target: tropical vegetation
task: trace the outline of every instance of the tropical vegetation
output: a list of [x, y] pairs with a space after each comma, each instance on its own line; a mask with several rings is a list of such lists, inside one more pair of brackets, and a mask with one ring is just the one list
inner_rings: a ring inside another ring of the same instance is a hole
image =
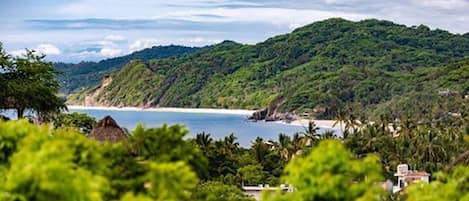
[[439, 92], [446, 91], [461, 97], [469, 93], [469, 59], [469, 39], [467, 35], [453, 34], [439, 29], [433, 30], [423, 25], [410, 27], [386, 21], [372, 19], [355, 22], [334, 18], [315, 23], [299, 28], [288, 34], [276, 36], [255, 45], [245, 45], [230, 41], [226, 41], [187, 55], [147, 61], [134, 61], [129, 63], [119, 71], [110, 75], [112, 82], [104, 85], [93, 87], [69, 97], [69, 103], [82, 104], [87, 96], [90, 104], [110, 106], [132, 106], [155, 107], [160, 106], [181, 107], [232, 108], [259, 109], [271, 106], [281, 112], [293, 112], [298, 115], [306, 114], [313, 118], [332, 119], [346, 107], [362, 107], [361, 114], [375, 120], [389, 108], [391, 113], [397, 115], [412, 108], [414, 101], [421, 103], [418, 109], [425, 108], [427, 103], [439, 96]]

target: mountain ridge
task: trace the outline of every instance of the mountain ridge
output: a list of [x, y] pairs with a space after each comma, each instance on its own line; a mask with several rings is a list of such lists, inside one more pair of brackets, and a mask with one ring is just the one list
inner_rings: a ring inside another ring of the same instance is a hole
[[[464, 80], [469, 78], [462, 70], [462, 76], [454, 75], [455, 81], [450, 79], [449, 84], [437, 86], [426, 80], [419, 83], [414, 81], [421, 76], [428, 78], [434, 76], [443, 80], [443, 74], [434, 74], [443, 68], [454, 71], [467, 68], [469, 52], [469, 38], [459, 34], [454, 34], [441, 30], [431, 30], [423, 25], [411, 27], [374, 19], [353, 22], [338, 18], [313, 23], [296, 29], [292, 33], [275, 36], [255, 45], [245, 45], [233, 42], [226, 42], [207, 47], [200, 51], [180, 56], [143, 62], [133, 61], [120, 71], [112, 74], [113, 80], [97, 98], [94, 103], [109, 106], [174, 107], [195, 107], [261, 109], [274, 105], [277, 111], [300, 113], [314, 113], [317, 118], [330, 118], [346, 107], [352, 105], [360, 105], [368, 115], [373, 115], [396, 97], [422, 93], [435, 95], [444, 86], [464, 95], [469, 92], [469, 86]], [[88, 91], [84, 91], [70, 97], [68, 102], [81, 104]], [[137, 72], [146, 75], [135, 84], [130, 83], [128, 77]]]
[[112, 72], [118, 70], [132, 60], [139, 59], [143, 61], [147, 61], [151, 59], [171, 57], [193, 52], [203, 48], [195, 47], [190, 47], [175, 45], [170, 45], [166, 46], [156, 46], [133, 52], [127, 55], [112, 58], [104, 59], [98, 62], [85, 61], [75, 64], [58, 62], [53, 64], [55, 69], [62, 73], [58, 78], [63, 83], [61, 92], [67, 94], [73, 92], [78, 89], [82, 89], [88, 87], [98, 84], [101, 79]]

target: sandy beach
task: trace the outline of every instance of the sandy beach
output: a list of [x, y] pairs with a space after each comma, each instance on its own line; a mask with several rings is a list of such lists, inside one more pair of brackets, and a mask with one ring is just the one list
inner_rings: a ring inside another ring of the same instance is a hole
[[152, 108], [127, 107], [114, 107], [92, 106], [87, 106], [71, 105], [67, 105], [68, 109], [83, 110], [105, 110], [128, 111], [136, 111], [159, 112], [171, 112], [190, 113], [194, 113], [217, 114], [229, 114], [244, 115], [248, 116], [253, 114], [256, 111], [252, 110], [232, 109], [225, 109], [203, 108], [174, 108], [170, 107]]

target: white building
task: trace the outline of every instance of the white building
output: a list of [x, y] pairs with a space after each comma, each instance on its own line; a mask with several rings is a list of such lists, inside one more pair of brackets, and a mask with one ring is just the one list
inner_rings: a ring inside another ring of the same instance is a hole
[[243, 186], [242, 188], [245, 195], [255, 198], [256, 200], [260, 200], [263, 192], [275, 193], [276, 192], [279, 190], [283, 191], [284, 192], [292, 192], [293, 190], [294, 189], [290, 186], [281, 184], [280, 187], [269, 187], [269, 185], [249, 186]]
[[409, 166], [406, 164], [401, 164], [397, 166], [397, 173], [393, 175], [397, 177], [398, 177], [398, 181], [397, 186], [393, 186], [393, 193], [399, 192], [400, 191], [409, 185], [409, 184], [417, 182], [424, 182], [428, 183], [430, 179], [430, 174], [426, 172], [422, 171], [419, 171], [409, 170]]

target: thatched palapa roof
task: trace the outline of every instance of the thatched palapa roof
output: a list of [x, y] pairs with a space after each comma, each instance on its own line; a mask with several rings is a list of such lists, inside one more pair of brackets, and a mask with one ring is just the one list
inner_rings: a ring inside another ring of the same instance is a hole
[[106, 141], [111, 142], [117, 142], [126, 139], [126, 136], [124, 132], [118, 125], [114, 119], [110, 116], [106, 116], [97, 123], [97, 124], [88, 136], [89, 137], [102, 142]]

